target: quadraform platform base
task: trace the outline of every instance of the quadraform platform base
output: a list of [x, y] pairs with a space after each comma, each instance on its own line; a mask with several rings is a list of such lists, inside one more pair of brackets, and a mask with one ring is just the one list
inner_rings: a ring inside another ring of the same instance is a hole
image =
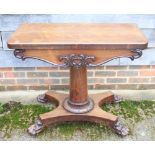
[[119, 121], [118, 117], [101, 109], [101, 106], [106, 103], [112, 103], [116, 101], [117, 102], [115, 99], [117, 98], [118, 99], [119, 98], [112, 93], [110, 92], [95, 94], [88, 95], [93, 101], [93, 109], [85, 113], [80, 113], [78, 114], [67, 111], [64, 107], [64, 102], [68, 96], [67, 94], [59, 93], [57, 93], [53, 91], [50, 91], [45, 94], [39, 96], [38, 99], [38, 100], [43, 102], [52, 101], [57, 103], [57, 108], [50, 112], [43, 114], [41, 114], [39, 118], [36, 122], [35, 124], [28, 128], [28, 132], [32, 135], [35, 135], [41, 132], [46, 127], [47, 127], [52, 124], [65, 122], [78, 121], [86, 121], [98, 123], [105, 123], [110, 127], [118, 134], [124, 136], [128, 134], [128, 129], [122, 125]]

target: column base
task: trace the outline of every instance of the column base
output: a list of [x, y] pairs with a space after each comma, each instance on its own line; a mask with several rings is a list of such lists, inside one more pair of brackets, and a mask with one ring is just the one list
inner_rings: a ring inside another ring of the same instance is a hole
[[128, 129], [121, 125], [119, 119], [118, 121], [118, 117], [101, 109], [100, 106], [101, 106], [105, 103], [111, 103], [115, 102], [115, 96], [114, 94], [110, 92], [95, 94], [89, 95], [89, 96], [92, 101], [93, 98], [94, 105], [93, 103], [93, 108], [91, 108], [91, 110], [85, 113], [79, 113], [77, 114], [69, 111], [64, 108], [64, 101], [68, 98], [68, 94], [58, 93], [52, 91], [48, 91], [44, 96], [45, 99], [42, 98], [42, 100], [48, 101], [52, 101], [57, 103], [58, 104], [57, 108], [50, 112], [43, 114], [40, 115], [38, 120], [35, 124], [28, 128], [28, 132], [32, 135], [35, 135], [41, 132], [46, 127], [47, 127], [52, 124], [64, 122], [79, 121], [86, 121], [100, 123], [105, 123], [109, 126], [118, 134], [122, 136], [126, 136], [128, 133]]
[[94, 108], [94, 102], [90, 97], [87, 102], [82, 105], [75, 104], [71, 103], [70, 102], [69, 98], [66, 98], [63, 103], [63, 107], [69, 112], [76, 114], [80, 114], [89, 112], [90, 111]]

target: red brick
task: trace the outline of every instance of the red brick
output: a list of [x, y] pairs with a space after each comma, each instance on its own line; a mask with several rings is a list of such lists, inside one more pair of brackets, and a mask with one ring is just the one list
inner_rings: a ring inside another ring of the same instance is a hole
[[63, 78], [62, 80], [61, 78], [61, 83], [64, 84], [69, 84], [70, 80], [69, 78]]
[[4, 72], [4, 77], [7, 78], [12, 78], [25, 77], [25, 73], [23, 72]]
[[52, 77], [69, 77], [69, 72], [49, 72], [49, 76]]
[[88, 67], [88, 70], [105, 70], [105, 66], [96, 66], [94, 67]]
[[87, 75], [88, 77], [92, 77], [93, 75], [93, 71], [87, 71]]
[[11, 90], [9, 91], [16, 90], [27, 90], [27, 86], [20, 85], [17, 85], [13, 86], [8, 86], [7, 85], [6, 90]]
[[38, 79], [17, 79], [17, 84], [25, 84], [23, 85], [28, 84], [26, 85], [34, 84], [38, 84]]
[[5, 72], [4, 75], [5, 78], [15, 78], [15, 73], [11, 72]]
[[60, 84], [60, 79], [37, 79], [39, 80], [39, 84]]
[[0, 78], [3, 78], [3, 73], [0, 73]]
[[138, 76], [138, 71], [118, 71], [117, 74], [117, 76], [122, 76], [126, 77], [131, 76]]
[[3, 84], [7, 85], [11, 84], [15, 84], [15, 79], [0, 79], [0, 84], [2, 84], [3, 86]]
[[35, 67], [14, 67], [14, 71], [33, 71], [31, 70], [35, 71]]
[[116, 76], [116, 72], [114, 71], [95, 71], [95, 76], [100, 77], [106, 77], [104, 76], [108, 77], [112, 76]]
[[104, 78], [88, 78], [88, 83], [90, 84], [91, 82], [91, 84], [104, 83], [105, 79], [104, 81]]
[[88, 89], [94, 89], [94, 86], [92, 85], [88, 85]]
[[127, 79], [125, 78], [107, 78], [106, 82], [107, 80], [107, 83], [126, 83], [127, 81]]
[[155, 83], [155, 77], [152, 77], [150, 82], [153, 83]]
[[108, 70], [125, 70], [129, 67], [127, 66], [105, 66], [105, 69]]
[[0, 91], [5, 91], [5, 86], [0, 86]]
[[147, 78], [129, 78], [129, 83], [149, 83], [149, 80], [151, 79]]
[[140, 71], [140, 76], [155, 76], [155, 71], [153, 70], [149, 71], [145, 70], [147, 71]]
[[138, 86], [137, 84], [119, 84], [115, 87], [118, 89], [132, 90], [137, 90]]
[[36, 69], [40, 71], [40, 70], [49, 71], [55, 70], [59, 70], [59, 67], [36, 67]]
[[69, 85], [50, 85], [50, 90], [69, 90]]
[[67, 67], [60, 67], [59, 69], [63, 71], [64, 70], [65, 71], [70, 69]]
[[150, 69], [150, 65], [133, 65], [129, 66], [129, 69], [134, 69], [139, 70], [146, 69]]
[[155, 84], [139, 84], [138, 87], [139, 90], [144, 90], [151, 89], [155, 89]]
[[27, 76], [30, 77], [48, 77], [48, 72], [27, 72]]
[[36, 85], [32, 86], [28, 86], [28, 90], [49, 90], [49, 86], [47, 85]]
[[150, 67], [151, 69], [155, 69], [155, 65], [151, 65]]
[[12, 71], [14, 69], [11, 67], [0, 67], [0, 71]]
[[107, 90], [110, 89], [108, 90], [113, 90], [117, 87], [113, 84], [106, 84], [100, 85], [102, 84], [96, 84], [95, 87], [95, 89], [100, 89]]

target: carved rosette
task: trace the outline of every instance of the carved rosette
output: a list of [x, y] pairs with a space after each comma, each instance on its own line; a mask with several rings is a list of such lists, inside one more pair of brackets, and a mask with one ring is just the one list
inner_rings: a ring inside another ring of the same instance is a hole
[[82, 66], [89, 66], [89, 64], [93, 62], [95, 60], [95, 56], [91, 56], [80, 54], [73, 54], [69, 55], [61, 56], [59, 57], [60, 61], [64, 61], [65, 66], [68, 67], [73, 67], [73, 66], [78, 68]]

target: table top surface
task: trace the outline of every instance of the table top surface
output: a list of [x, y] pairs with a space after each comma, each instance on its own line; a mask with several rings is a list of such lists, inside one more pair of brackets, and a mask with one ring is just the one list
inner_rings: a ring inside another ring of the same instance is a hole
[[14, 49], [143, 49], [147, 48], [148, 41], [141, 30], [134, 24], [113, 24], [89, 23], [85, 24], [79, 23], [65, 23], [61, 24], [24, 24], [19, 27], [11, 36], [8, 41], [8, 47]]

